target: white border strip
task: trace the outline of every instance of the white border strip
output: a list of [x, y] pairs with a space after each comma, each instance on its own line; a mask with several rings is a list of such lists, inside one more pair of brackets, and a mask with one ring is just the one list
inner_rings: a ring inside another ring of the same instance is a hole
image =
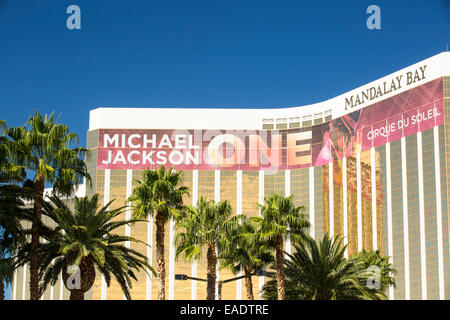
[[[390, 144], [389, 141], [386, 145], [386, 182], [387, 188], [386, 192], [387, 196], [387, 213], [388, 245], [388, 251], [389, 261], [392, 265], [394, 263], [393, 258], [393, 242], [392, 219], [392, 196], [391, 191], [392, 193], [391, 176], [391, 159]], [[393, 286], [389, 286], [389, 299], [392, 300], [394, 299], [394, 290]]]
[[[264, 172], [265, 171], [261, 170], [259, 172], [259, 201], [258, 199], [259, 204], [263, 205], [264, 203]], [[259, 278], [258, 299], [261, 300], [262, 298], [262, 289], [264, 285], [265, 281], [264, 277], [262, 276], [260, 277]], [[261, 216], [261, 212], [259, 208], [259, 216]]]
[[377, 250], [378, 249], [377, 226], [377, 219], [376, 186], [376, 157], [375, 148], [371, 147], [371, 186], [372, 208], [372, 246], [373, 250]]
[[[236, 206], [237, 210], [236, 211], [236, 215], [240, 215], [243, 213], [242, 210], [242, 170], [237, 170], [236, 173]], [[242, 300], [242, 280], [240, 279], [236, 281], [236, 300]], [[241, 276], [242, 274], [242, 270], [240, 270], [237, 275], [237, 276]]]
[[62, 274], [60, 274], [60, 285], [59, 300], [63, 300], [63, 296], [64, 288]]
[[361, 180], [361, 153], [357, 151], [356, 156], [356, 160], [357, 182], [357, 224], [358, 248], [358, 252], [360, 252], [363, 248], [363, 241], [362, 214], [362, 209]]
[[173, 218], [170, 218], [169, 223], [169, 291], [168, 300], [174, 300], [174, 292], [175, 272], [175, 244], [174, 246], [175, 238], [175, 222]]
[[405, 289], [405, 300], [410, 300], [410, 273], [409, 250], [409, 229], [408, 208], [407, 185], [408, 185], [407, 180], [406, 145], [406, 141], [405, 137], [401, 137], [401, 156], [402, 178], [402, 185], [403, 219], [403, 235], [404, 257], [404, 267]]
[[13, 282], [13, 286], [11, 295], [12, 299], [12, 300], [16, 300], [17, 294], [17, 285], [18, 271], [16, 268], [14, 271]]
[[426, 272], [427, 268], [426, 263], [426, 254], [425, 221], [424, 194], [424, 189], [423, 182], [424, 184], [423, 169], [423, 160], [422, 137], [422, 132], [418, 132], [417, 137], [418, 175], [419, 197], [419, 217], [420, 221], [419, 225], [420, 233], [420, 240], [421, 262], [421, 273], [422, 299], [425, 300], [427, 299], [427, 277]]
[[[192, 173], [193, 174], [192, 179], [192, 205], [193, 207], [197, 207], [198, 195], [198, 170], [193, 170]], [[191, 300], [196, 300], [197, 298], [197, 281], [192, 279], [191, 284]], [[191, 265], [191, 269], [192, 277], [197, 277], [197, 260], [194, 260]]]
[[[291, 171], [289, 170], [285, 170], [285, 197], [287, 197], [291, 195]], [[291, 243], [290, 236], [288, 235], [286, 236], [285, 249], [288, 254], [291, 254]], [[288, 225], [288, 229], [289, 231], [289, 227]]]
[[343, 180], [343, 212], [343, 238], [344, 246], [347, 246], [344, 253], [346, 259], [348, 259], [348, 214], [347, 193], [347, 158], [345, 157], [343, 158], [342, 159], [342, 164], [343, 176], [342, 174]]
[[310, 233], [311, 237], [315, 237], [315, 213], [314, 192], [314, 167], [309, 167], [309, 215], [310, 229]]
[[329, 233], [330, 237], [334, 237], [334, 201], [333, 194], [334, 196], [333, 183], [333, 162], [329, 162], [328, 165], [329, 171], [328, 169], [329, 177], [328, 175], [329, 181]]
[[444, 269], [443, 246], [442, 214], [441, 195], [440, 157], [439, 136], [439, 127], [435, 126], [433, 129], [434, 145], [435, 171], [436, 205], [436, 217], [437, 237], [438, 259], [438, 268], [439, 290], [439, 299], [444, 301], [445, 297], [445, 288]]
[[[147, 217], [147, 244], [151, 244], [147, 247], [147, 252], [146, 252], [149, 264], [149, 265], [153, 267], [153, 258], [152, 254], [153, 242], [153, 216], [154, 215], [150, 214]], [[152, 274], [149, 269], [146, 275], [146, 300], [151, 300], [152, 298], [152, 280], [153, 274]]]
[[[127, 199], [131, 196], [132, 192], [132, 171], [131, 169], [127, 169], [126, 174], [126, 199]], [[126, 201], [127, 206], [125, 214], [125, 219], [127, 220], [131, 219], [131, 210], [132, 212], [131, 206], [131, 202]], [[129, 225], [125, 225], [125, 236], [130, 238], [131, 234], [131, 226]], [[130, 248], [130, 241], [126, 241], [124, 245], [128, 248]]]
[[[104, 192], [104, 205], [108, 205], [107, 204], [110, 200], [110, 173], [111, 173], [110, 169], [105, 169]], [[103, 274], [102, 273], [101, 286], [101, 300], [106, 300], [107, 298], [107, 285]]]
[[26, 300], [26, 282], [27, 284], [26, 280], [27, 270], [27, 266], [26, 263], [23, 267], [23, 275], [22, 292], [22, 300]]
[[[221, 201], [220, 200], [220, 179], [221, 177], [220, 172], [221, 174], [220, 170], [215, 170], [215, 179], [214, 177], [215, 193], [214, 195], [215, 199], [213, 199], [217, 202]], [[219, 265], [220, 266], [219, 260], [217, 260], [216, 267], [216, 285], [215, 292], [216, 296], [215, 299], [218, 300], [218, 282], [220, 279]], [[218, 250], [216, 246], [216, 257], [218, 254]]]

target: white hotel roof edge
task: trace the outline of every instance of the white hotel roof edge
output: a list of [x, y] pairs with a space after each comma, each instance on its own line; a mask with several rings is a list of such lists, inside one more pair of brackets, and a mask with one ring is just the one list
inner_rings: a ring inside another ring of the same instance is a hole
[[[263, 109], [217, 108], [108, 108], [102, 107], [90, 111], [89, 130], [105, 128], [128, 129], [218, 129], [241, 130], [258, 130], [262, 128], [262, 120], [268, 118], [272, 119], [296, 117], [301, 117], [331, 110], [333, 119], [393, 96], [405, 91], [441, 77], [450, 75], [450, 52], [443, 52], [362, 86], [331, 99], [308, 105], [285, 108]], [[385, 81], [389, 82], [397, 76], [407, 74], [405, 73], [413, 71], [427, 64], [425, 80], [417, 82], [372, 100], [365, 104], [345, 111], [345, 99], [369, 88], [381, 84]]]

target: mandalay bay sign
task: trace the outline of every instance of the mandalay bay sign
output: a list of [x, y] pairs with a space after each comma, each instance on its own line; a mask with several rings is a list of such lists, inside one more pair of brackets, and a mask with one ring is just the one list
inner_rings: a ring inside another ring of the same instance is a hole
[[186, 170], [281, 170], [323, 165], [341, 158], [352, 156], [359, 151], [364, 151], [387, 143], [443, 124], [443, 92], [442, 77], [359, 110], [347, 114], [328, 122], [310, 127], [280, 130], [168, 130], [146, 129], [99, 129], [97, 169], [130, 169], [141, 170], [147, 168], [155, 168], [161, 165]]

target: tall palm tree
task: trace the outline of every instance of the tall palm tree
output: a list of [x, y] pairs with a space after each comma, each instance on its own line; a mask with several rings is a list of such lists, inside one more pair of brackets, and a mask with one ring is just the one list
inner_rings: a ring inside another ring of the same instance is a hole
[[[30, 181], [25, 181], [24, 186], [20, 186], [14, 183], [21, 182], [25, 179], [25, 170], [16, 167], [9, 162], [7, 145], [10, 141], [4, 136], [0, 136], [0, 300], [4, 300], [4, 284], [11, 284], [14, 268], [13, 259], [11, 258], [14, 254], [15, 249], [20, 243], [24, 243], [25, 239], [22, 228], [22, 222], [29, 219], [29, 210], [25, 207], [24, 200], [31, 199], [31, 193], [28, 187]], [[0, 131], [6, 130], [7, 125], [4, 120], [0, 120]]]
[[[90, 179], [83, 157], [88, 153], [87, 149], [73, 146], [79, 143], [77, 135], [69, 130], [66, 125], [58, 123], [53, 114], [42, 116], [36, 110], [23, 126], [4, 129], [4, 133], [8, 140], [6, 144], [7, 156], [13, 165], [7, 173], [22, 172], [27, 171], [30, 175], [34, 175], [33, 182], [34, 193], [32, 230], [31, 239], [31, 249], [34, 253], [40, 244], [40, 234], [39, 225], [41, 224], [42, 200], [46, 183], [52, 184], [54, 193], [69, 194], [73, 191], [74, 185], [80, 183], [83, 177]], [[30, 261], [30, 300], [39, 300], [39, 285], [38, 256], [35, 252]]]
[[223, 250], [220, 256], [221, 266], [223, 268], [229, 268], [235, 274], [240, 271], [244, 271], [245, 280], [245, 284], [248, 300], [254, 300], [253, 287], [251, 279], [251, 274], [263, 268], [267, 265], [273, 262], [273, 256], [271, 253], [269, 248], [258, 238], [254, 237], [257, 232], [258, 225], [249, 219], [244, 215], [239, 215], [239, 222], [236, 227], [230, 228], [227, 232], [228, 241], [227, 250]]
[[164, 255], [165, 251], [164, 245], [165, 233], [165, 225], [170, 218], [178, 218], [180, 211], [183, 207], [183, 197], [189, 193], [188, 188], [182, 185], [183, 181], [183, 171], [175, 171], [171, 168], [166, 171], [163, 165], [154, 170], [147, 169], [143, 171], [143, 180], [136, 180], [138, 184], [134, 189], [128, 200], [134, 203], [134, 208], [133, 217], [140, 219], [145, 218], [150, 215], [153, 216], [155, 211], [156, 239], [157, 275], [158, 283], [158, 300], [165, 300], [165, 280], [166, 276]]
[[[137, 219], [125, 220], [114, 220], [124, 212], [124, 206], [113, 210], [109, 209], [113, 200], [103, 207], [99, 204], [98, 193], [91, 197], [73, 198], [73, 205], [67, 201], [55, 196], [50, 197], [48, 202], [43, 203], [43, 215], [49, 218], [50, 224], [55, 226], [41, 225], [41, 231], [42, 237], [45, 241], [35, 250], [39, 257], [39, 275], [43, 279], [38, 293], [43, 293], [49, 284], [54, 285], [62, 272], [63, 281], [70, 294], [70, 300], [84, 300], [84, 295], [93, 285], [96, 274], [96, 269], [103, 275], [109, 287], [112, 275], [117, 280], [127, 299], [131, 299], [129, 290], [132, 286], [132, 279], [137, 280], [135, 273], [142, 269], [146, 272], [147, 268], [153, 272], [146, 256], [125, 246], [125, 241], [142, 242], [133, 238], [114, 233], [119, 227], [141, 221]], [[17, 254], [18, 264], [23, 264], [31, 259], [33, 252], [29, 252], [29, 245], [20, 247]]]
[[216, 252], [216, 247], [219, 253], [227, 246], [228, 240], [226, 236], [227, 229], [233, 228], [237, 222], [237, 217], [231, 218], [232, 210], [230, 203], [226, 200], [215, 202], [214, 200], [208, 201], [202, 196], [197, 203], [197, 208], [190, 206], [186, 207], [180, 220], [177, 224], [177, 232], [175, 240], [176, 244], [176, 257], [178, 258], [180, 254], [184, 253], [184, 257], [187, 261], [198, 260], [201, 256], [202, 248], [206, 247], [207, 251], [207, 300], [215, 300], [216, 273], [216, 267], [218, 259]]
[[260, 241], [264, 242], [275, 250], [276, 272], [278, 299], [285, 300], [285, 285], [284, 262], [285, 258], [284, 247], [285, 239], [288, 235], [293, 243], [301, 243], [306, 237], [305, 231], [310, 225], [306, 218], [306, 214], [303, 213], [305, 207], [301, 206], [295, 207], [292, 197], [294, 196], [284, 197], [277, 194], [274, 194], [268, 197], [265, 197], [263, 205], [258, 204], [261, 210], [261, 215], [258, 217], [253, 217], [252, 220], [256, 221], [259, 225], [259, 231], [257, 235]]

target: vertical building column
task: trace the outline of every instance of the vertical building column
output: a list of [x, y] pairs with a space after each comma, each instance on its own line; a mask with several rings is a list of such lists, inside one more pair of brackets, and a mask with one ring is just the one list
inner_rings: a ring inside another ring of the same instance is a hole
[[63, 291], [64, 287], [62, 275], [61, 273], [60, 278], [60, 289], [59, 300], [63, 300]]
[[[236, 215], [240, 215], [243, 214], [242, 209], [242, 170], [237, 170], [236, 173]], [[236, 281], [236, 300], [241, 300], [242, 298], [242, 280], [240, 279]], [[237, 276], [241, 276], [242, 274], [242, 270], [240, 270]]]
[[[131, 202], [128, 201], [128, 199], [131, 195], [132, 191], [132, 171], [131, 169], [127, 169], [126, 174], [126, 202], [125, 217], [126, 221], [131, 219]], [[127, 224], [126, 226], [125, 224], [125, 236], [130, 238], [131, 234], [131, 226]], [[130, 248], [130, 241], [126, 241], [125, 243], [125, 247]], [[124, 301], [126, 298], [124, 293], [124, 295]]]
[[333, 183], [333, 163], [332, 161], [328, 163], [329, 171], [328, 169], [329, 177], [329, 233], [330, 237], [334, 237], [334, 199], [333, 194], [334, 196]]
[[363, 248], [363, 244], [362, 211], [362, 206], [361, 185], [361, 156], [360, 152], [356, 152], [356, 160], [357, 182], [357, 228], [358, 244], [357, 248], [359, 253]]
[[[147, 244], [151, 245], [147, 246], [146, 253], [148, 259], [149, 265], [153, 267], [153, 259], [152, 255], [153, 241], [153, 216], [154, 215], [150, 214], [147, 217]], [[146, 276], [146, 300], [151, 300], [152, 298], [152, 273], [148, 269]]]
[[377, 225], [377, 207], [376, 180], [376, 158], [375, 149], [373, 146], [371, 149], [371, 182], [372, 214], [372, 246], [373, 250], [377, 250], [378, 249], [378, 245], [377, 232], [378, 234]]
[[[54, 300], [54, 285], [51, 285], [50, 290], [50, 295], [49, 300]], [[52, 267], [54, 264], [54, 259], [52, 262]]]
[[314, 193], [314, 167], [312, 166], [310, 167], [309, 168], [309, 212], [310, 232], [310, 236], [314, 238], [315, 236], [315, 214]]
[[[259, 172], [259, 198], [258, 203], [262, 205], [264, 204], [264, 172], [265, 171], [261, 170]], [[258, 287], [259, 285], [258, 295], [258, 299], [261, 300], [262, 299], [262, 295], [261, 295], [265, 280], [263, 276], [259, 277], [257, 278], [259, 278], [259, 282]], [[259, 209], [259, 214], [261, 217], [261, 209]]]
[[[109, 169], [105, 169], [104, 191], [104, 204], [105, 206], [109, 203], [110, 199], [110, 176], [111, 170]], [[104, 277], [102, 273], [101, 286], [101, 300], [106, 300], [107, 298], [107, 285]]]
[[404, 255], [404, 266], [405, 288], [405, 300], [410, 300], [410, 276], [409, 253], [409, 229], [408, 208], [407, 185], [407, 175], [406, 152], [406, 138], [402, 136], [401, 141], [401, 155], [402, 177], [402, 182], [403, 188], [402, 192], [403, 212], [403, 229]]
[[[193, 207], [197, 207], [198, 195], [198, 170], [193, 170], [192, 193], [192, 205]], [[191, 300], [196, 300], [197, 298], [197, 281], [192, 279], [191, 284]], [[197, 277], [197, 260], [194, 260], [191, 265], [191, 269], [192, 277]]]
[[[169, 276], [169, 285], [168, 300], [174, 300], [174, 295], [175, 273], [175, 221], [172, 217], [169, 220]], [[174, 172], [177, 170], [173, 170]]]
[[[43, 292], [39, 299], [40, 300], [44, 300], [45, 296], [45, 292]], [[43, 239], [42, 238], [42, 242], [43, 244], [48, 243], [47, 240]], [[52, 264], [54, 261], [53, 259]]]
[[439, 292], [439, 299], [444, 301], [445, 297], [445, 291], [444, 268], [443, 248], [442, 211], [441, 185], [440, 166], [440, 159], [439, 136], [439, 127], [435, 126], [433, 129], [434, 147], [435, 173], [435, 179], [436, 201], [436, 217], [437, 237], [438, 259], [438, 270]]
[[173, 218], [170, 218], [169, 223], [169, 291], [168, 300], [174, 300], [174, 292], [175, 272], [175, 247], [174, 243], [175, 235], [175, 222]]
[[[131, 169], [127, 169], [126, 174], [126, 197], [127, 201], [128, 199], [131, 195], [132, 191], [132, 171]], [[127, 220], [131, 219], [131, 210], [132, 212], [131, 206], [131, 202], [126, 201], [126, 205], [127, 205], [125, 213], [125, 219]], [[125, 225], [125, 236], [130, 238], [131, 234], [131, 226], [129, 225]], [[125, 244], [126, 248], [130, 248], [130, 241], [126, 241]]]
[[[26, 282], [27, 269], [27, 265], [26, 263], [23, 267], [23, 274], [22, 291], [22, 300], [25, 300], [26, 296], [26, 286], [27, 280]], [[62, 281], [61, 282], [62, 284]]]
[[16, 300], [17, 296], [17, 275], [18, 271], [19, 270], [15, 269], [13, 275], [13, 284], [12, 288], [11, 297], [12, 300]]
[[[221, 201], [220, 200], [220, 170], [215, 170], [215, 177], [214, 179], [215, 191], [214, 195], [215, 199], [213, 199], [217, 202]], [[217, 261], [216, 268], [216, 290], [215, 288], [216, 296], [216, 301], [218, 298], [218, 282], [220, 279], [219, 264], [220, 266], [219, 261]], [[218, 256], [218, 250], [216, 246], [216, 256]]]
[[422, 137], [422, 132], [418, 132], [417, 135], [418, 169], [418, 176], [419, 198], [419, 225], [420, 235], [421, 269], [421, 277], [422, 295], [422, 299], [425, 300], [427, 299], [427, 286], [426, 263], [425, 223], [424, 193], [424, 189], [423, 182], [424, 184], [423, 171], [423, 160]]
[[[291, 179], [290, 170], [285, 170], [285, 197], [286, 197], [290, 196], [291, 192]], [[290, 237], [288, 234], [286, 238], [285, 249], [288, 254], [291, 254], [291, 242]], [[289, 231], [289, 227], [288, 225], [288, 229]]]
[[[391, 159], [390, 144], [389, 141], [386, 145], [386, 182], [387, 188], [386, 186], [387, 204], [387, 218], [388, 240], [388, 251], [389, 261], [392, 265], [394, 263], [393, 258], [393, 243], [392, 220], [392, 196], [391, 191], [392, 193], [391, 174]], [[393, 286], [389, 286], [389, 299], [392, 300], [394, 299], [394, 290]]]
[[342, 167], [343, 173], [342, 177], [343, 193], [343, 225], [343, 241], [345, 246], [347, 246], [344, 254], [345, 258], [348, 258], [348, 215], [347, 194], [347, 158], [345, 157], [343, 158], [342, 159]]

